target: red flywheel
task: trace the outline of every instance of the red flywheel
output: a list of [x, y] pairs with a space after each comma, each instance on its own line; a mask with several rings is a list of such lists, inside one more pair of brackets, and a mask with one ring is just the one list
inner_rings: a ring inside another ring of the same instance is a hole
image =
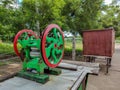
[[[27, 33], [28, 37], [30, 36], [34, 36], [37, 40], [39, 37], [31, 30], [24, 29], [24, 30], [19, 31], [16, 35], [14, 39], [13, 46], [14, 44], [14, 50], [17, 55], [20, 56], [20, 51], [19, 53], [17, 45], [19, 37], [24, 33]], [[27, 37], [26, 38], [27, 40]]]
[[44, 61], [46, 65], [52, 68], [54, 68], [61, 62], [64, 52], [64, 40], [63, 33], [61, 29], [58, 25], [54, 24], [49, 24], [51, 25], [48, 25], [43, 33], [41, 43], [41, 53]]

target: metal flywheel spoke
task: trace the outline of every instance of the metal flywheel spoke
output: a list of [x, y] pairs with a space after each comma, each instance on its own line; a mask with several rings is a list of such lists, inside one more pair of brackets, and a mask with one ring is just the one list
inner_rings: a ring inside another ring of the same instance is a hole
[[64, 44], [63, 41], [63, 39], [61, 35], [59, 37], [59, 41], [57, 45], [58, 45], [58, 48], [59, 46]]
[[53, 42], [55, 42], [55, 39], [52, 37], [48, 37], [47, 35], [46, 40], [48, 43]]
[[54, 48], [54, 43], [51, 44], [47, 47], [45, 49], [47, 58], [50, 57], [51, 50]]
[[62, 54], [63, 50], [59, 49], [57, 49], [56, 52], [56, 54]]
[[55, 37], [56, 40], [58, 40], [58, 38], [57, 29], [55, 28], [53, 28], [53, 33]]
[[57, 58], [55, 54], [56, 53], [56, 49], [52, 49], [52, 56], [54, 60], [53, 59], [54, 63], [57, 63], [58, 59], [57, 61]]

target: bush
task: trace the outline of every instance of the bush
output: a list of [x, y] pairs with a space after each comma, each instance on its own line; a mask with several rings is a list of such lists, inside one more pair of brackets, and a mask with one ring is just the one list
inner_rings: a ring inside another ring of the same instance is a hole
[[11, 43], [4, 43], [0, 42], [0, 53], [14, 53], [13, 46], [13, 44]]

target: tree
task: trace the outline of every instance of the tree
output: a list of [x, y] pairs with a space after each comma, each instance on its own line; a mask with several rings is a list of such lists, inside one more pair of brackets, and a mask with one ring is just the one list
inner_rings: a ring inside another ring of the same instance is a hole
[[40, 24], [40, 27], [41, 31], [44, 30], [47, 25], [51, 23], [55, 23], [60, 25], [61, 26], [63, 25], [62, 21], [65, 20], [62, 18], [65, 18], [61, 16], [61, 11], [64, 6], [65, 2], [64, 4], [64, 0], [37, 0], [37, 2], [38, 6], [37, 4], [38, 12], [40, 13], [36, 13], [36, 1], [34, 0], [24, 0], [22, 8], [23, 10], [24, 16], [26, 17], [26, 21], [28, 28], [33, 29], [31, 30], [35, 30], [37, 29], [36, 26], [36, 21], [38, 20]]
[[6, 1], [7, 0], [1, 0], [2, 4], [0, 6], [0, 20], [1, 18], [0, 23], [0, 35], [4, 35], [4, 34], [8, 35], [12, 34], [10, 35], [15, 35], [18, 31], [25, 28], [34, 30], [38, 29], [36, 27], [36, 21], [38, 20], [40, 23], [40, 27], [41, 31], [44, 30], [47, 25], [51, 23], [55, 23], [61, 26], [65, 24], [61, 23], [65, 20], [63, 18], [61, 15], [61, 11], [64, 6], [64, 0], [37, 0], [38, 6], [37, 4], [38, 12], [40, 13], [36, 13], [36, 0], [24, 0], [21, 7], [17, 8], [12, 7], [11, 4], [14, 4], [14, 0], [10, 0]]
[[2, 35], [1, 39], [4, 39], [5, 41], [6, 35], [8, 37], [12, 37], [20, 30], [24, 28], [25, 28], [25, 26], [26, 22], [24, 22], [24, 18], [23, 15], [24, 17], [23, 13], [22, 13], [20, 8], [18, 9], [19, 8], [14, 8], [12, 5], [15, 3], [14, 0], [9, 0], [5, 1], [7, 0], [2, 0], [0, 6], [0, 35]]
[[[13, 12], [10, 10], [9, 10], [6, 8], [2, 6], [0, 6], [0, 34], [2, 35], [11, 33], [11, 30], [9, 29], [12, 29], [12, 25], [10, 21], [11, 19], [11, 17], [10, 17]], [[6, 34], [6, 32], [7, 32], [7, 33]]]
[[[37, 31], [37, 28], [36, 21], [39, 21], [40, 25], [39, 23], [40, 30], [38, 31], [43, 31], [47, 25], [51, 23], [55, 23], [59, 25], [64, 30], [71, 30], [73, 33], [77, 31], [78, 32], [81, 34], [82, 31], [88, 29], [96, 29], [105, 28], [113, 26], [116, 30], [118, 33], [117, 32], [116, 36], [119, 36], [120, 32], [119, 30], [120, 28], [120, 11], [119, 13], [120, 7], [114, 0], [112, 4], [108, 6], [103, 3], [104, 0], [95, 0], [94, 2], [91, 0], [23, 0], [21, 7], [17, 8], [15, 8], [11, 7], [11, 4], [14, 4], [14, 0], [10, 0], [6, 1], [7, 0], [2, 0], [3, 5], [0, 5], [0, 34], [9, 34], [14, 35], [20, 30], [25, 28], [35, 30], [33, 31]], [[36, 9], [37, 7], [37, 11], [36, 13]]]
[[120, 11], [119, 13], [120, 9], [120, 5], [116, 4], [119, 3], [115, 0], [113, 0], [113, 1], [110, 5], [106, 5], [104, 9], [102, 10], [102, 14], [101, 12], [99, 23], [100, 22], [103, 28], [107, 28], [112, 27], [116, 30], [116, 37], [119, 37], [120, 35]]
[[78, 31], [80, 33], [83, 31], [81, 30], [90, 29], [97, 28], [99, 27], [98, 22], [99, 13], [100, 13], [103, 0], [97, 0], [93, 2], [92, 0], [73, 0], [75, 1], [71, 0], [65, 0], [66, 4], [63, 10], [63, 14], [66, 18], [66, 23], [69, 28], [70, 29], [74, 31]]

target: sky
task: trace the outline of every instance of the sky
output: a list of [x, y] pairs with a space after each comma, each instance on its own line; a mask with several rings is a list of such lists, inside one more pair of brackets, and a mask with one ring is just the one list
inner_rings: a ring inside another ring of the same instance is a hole
[[[111, 0], [104, 0], [105, 4], [109, 4], [108, 5], [113, 1]], [[22, 2], [24, 0], [19, 0], [17, 1]]]
[[110, 4], [112, 1], [113, 0], [104, 0], [105, 4]]
[[17, 0], [21, 3], [23, 0]]
[[[113, 1], [111, 0], [104, 0], [105, 4], [109, 4], [108, 5]], [[19, 0], [17, 1], [22, 2], [24, 0]]]

